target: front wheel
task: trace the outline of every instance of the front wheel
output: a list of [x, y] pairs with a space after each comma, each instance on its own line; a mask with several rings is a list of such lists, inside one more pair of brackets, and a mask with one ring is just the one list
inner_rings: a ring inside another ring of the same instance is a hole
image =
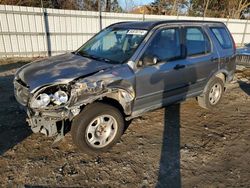
[[198, 103], [201, 107], [208, 109], [210, 109], [217, 105], [220, 101], [224, 92], [224, 84], [223, 80], [217, 77], [213, 77], [208, 83], [202, 95], [197, 97]]
[[124, 130], [124, 118], [120, 111], [116, 108], [112, 106], [106, 104], [100, 103], [94, 103], [85, 107], [81, 113], [75, 117], [72, 123], [71, 131], [72, 139], [74, 143], [81, 151], [89, 153], [97, 153], [102, 152], [107, 150], [115, 144], [120, 138]]

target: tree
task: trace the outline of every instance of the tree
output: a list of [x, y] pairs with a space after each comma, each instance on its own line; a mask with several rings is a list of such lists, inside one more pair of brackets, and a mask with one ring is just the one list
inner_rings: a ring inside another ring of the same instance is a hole
[[189, 14], [193, 16], [204, 16], [215, 17], [226, 17], [239, 19], [240, 18], [244, 18], [244, 15], [248, 12], [249, 14], [250, 4], [250, 0], [190, 0], [191, 5], [189, 10]]
[[96, 11], [98, 11], [98, 2], [99, 4], [98, 0], [84, 0], [83, 3], [83, 10]]
[[106, 12], [110, 12], [111, 8], [111, 0], [106, 0], [106, 8], [105, 6]]
[[118, 2], [118, 0], [113, 0], [113, 2], [111, 4], [111, 8], [110, 12], [123, 12], [122, 8], [121, 7]]
[[229, 17], [234, 18], [240, 19], [241, 18], [245, 16], [243, 15], [247, 9], [248, 11], [250, 7], [250, 0], [230, 0], [228, 3], [228, 12]]
[[188, 0], [156, 0], [152, 3], [151, 3], [149, 7], [151, 8], [151, 13], [154, 14], [172, 15], [178, 15], [185, 6], [186, 8], [188, 4]]
[[[0, 4], [9, 5], [25, 6], [40, 7], [41, 7], [41, 1], [39, 0], [0, 0]], [[51, 8], [53, 8], [53, 1], [49, 0], [43, 0], [43, 3], [44, 7]]]
[[[98, 11], [98, 6], [99, 0], [46, 0], [42, 0], [43, 6], [45, 8], [53, 8], [62, 9], [81, 10], [85, 10]], [[10, 5], [25, 6], [37, 7], [41, 7], [41, 0], [0, 0], [0, 4]], [[121, 12], [122, 10], [117, 0], [100, 0], [102, 4], [102, 10], [108, 12], [112, 11], [117, 12]]]
[[206, 15], [207, 10], [210, 2], [210, 0], [204, 0], [204, 8], [203, 17], [207, 16]]
[[107, 12], [122, 12], [122, 9], [119, 4], [117, 0], [105, 0], [104, 3], [105, 1], [104, 10]]

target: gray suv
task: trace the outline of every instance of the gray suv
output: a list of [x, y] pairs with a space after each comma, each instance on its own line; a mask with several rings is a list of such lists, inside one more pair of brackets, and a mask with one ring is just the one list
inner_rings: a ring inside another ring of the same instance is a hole
[[217, 22], [189, 21], [173, 21], [127, 22], [113, 24], [97, 34], [76, 51], [42, 60], [25, 65], [18, 70], [14, 79], [15, 96], [18, 102], [27, 108], [27, 120], [34, 133], [41, 132], [48, 136], [57, 136], [55, 141], [60, 140], [70, 129], [73, 141], [82, 152], [95, 153], [105, 151], [117, 142], [123, 133], [126, 122], [147, 112], [174, 103], [182, 101], [190, 97], [196, 97], [200, 106], [204, 108], [211, 108], [218, 104], [222, 96], [226, 83], [232, 80], [235, 70], [235, 46], [234, 41], [227, 28], [223, 23]]

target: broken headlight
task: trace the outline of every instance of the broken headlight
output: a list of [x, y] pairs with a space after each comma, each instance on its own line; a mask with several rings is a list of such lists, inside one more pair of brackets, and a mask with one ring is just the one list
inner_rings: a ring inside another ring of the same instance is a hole
[[48, 94], [44, 93], [40, 94], [39, 94], [35, 100], [33, 100], [32, 104], [31, 102], [31, 107], [34, 108], [43, 108], [47, 106], [50, 102], [50, 96]]
[[60, 90], [56, 92], [55, 92], [53, 96], [53, 100], [52, 100], [54, 104], [59, 105], [64, 104], [68, 101], [68, 97], [67, 93], [61, 90]]
[[65, 87], [61, 86], [50, 86], [52, 87], [48, 87], [44, 88], [37, 92], [39, 94], [34, 95], [33, 99], [31, 101], [30, 107], [33, 108], [44, 108], [48, 107], [59, 106], [67, 103], [69, 99], [69, 93], [67, 93], [66, 89], [66, 85]]

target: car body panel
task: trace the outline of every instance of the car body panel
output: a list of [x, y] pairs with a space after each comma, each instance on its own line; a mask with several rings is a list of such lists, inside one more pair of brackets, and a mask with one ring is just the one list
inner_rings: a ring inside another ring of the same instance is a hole
[[[212, 51], [208, 54], [195, 56], [169, 62], [162, 62], [157, 64], [150, 67], [140, 68], [136, 71], [136, 89], [137, 93], [134, 107], [134, 111], [142, 111], [143, 108], [147, 109], [147, 106], [155, 106], [155, 108], [161, 107], [169, 104], [173, 102], [178, 101], [184, 100], [188, 97], [194, 94], [199, 95], [203, 90], [208, 80], [213, 75], [218, 71], [219, 67], [219, 55], [215, 45], [211, 40], [207, 32], [206, 28], [199, 24], [187, 23], [187, 24], [168, 26], [163, 26], [159, 29], [168, 28], [174, 28], [178, 27], [183, 30], [187, 27], [201, 27], [204, 31], [210, 40]], [[177, 70], [173, 69], [177, 65], [185, 66], [185, 68]], [[183, 33], [180, 39], [183, 40]], [[139, 84], [143, 82], [143, 85]], [[155, 37], [153, 35], [151, 38]]]
[[238, 48], [237, 50], [237, 54], [242, 55], [250, 55], [250, 47], [241, 47], [243, 48]]
[[237, 52], [236, 62], [238, 65], [247, 66], [245, 67], [250, 67], [250, 43], [246, 44], [244, 45], [246, 46], [239, 48], [238, 48], [236, 52]]

